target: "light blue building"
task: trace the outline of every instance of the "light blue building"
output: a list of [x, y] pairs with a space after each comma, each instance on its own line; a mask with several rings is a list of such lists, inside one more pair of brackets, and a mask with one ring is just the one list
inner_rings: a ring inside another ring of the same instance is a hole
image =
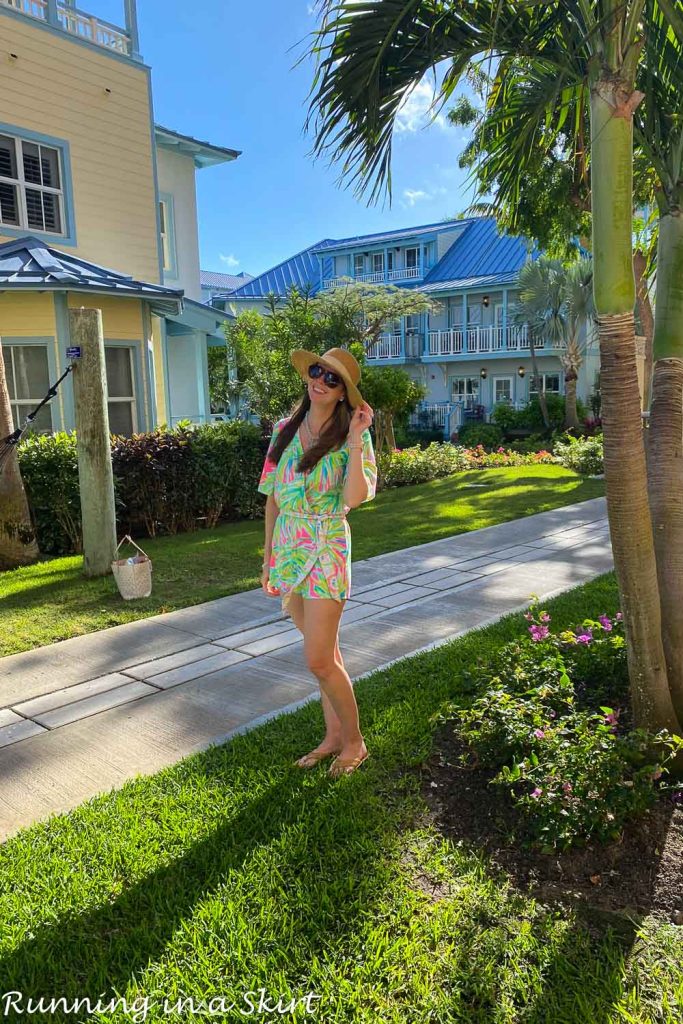
[[[401, 365], [415, 379], [425, 384], [429, 392], [421, 410], [424, 417], [443, 428], [446, 437], [468, 419], [488, 419], [495, 403], [507, 402], [519, 408], [532, 395], [531, 362], [526, 328], [514, 327], [510, 313], [518, 295], [518, 274], [527, 259], [540, 255], [532, 241], [500, 232], [493, 217], [475, 217], [341, 239], [324, 239], [225, 295], [227, 307], [236, 313], [245, 308], [264, 309], [269, 293], [284, 298], [292, 284], [316, 294], [340, 285], [346, 277], [366, 283], [384, 283], [424, 291], [440, 304], [438, 312], [403, 318], [392, 326], [368, 356], [371, 365]], [[564, 375], [558, 349], [536, 347], [545, 392], [564, 394]], [[577, 395], [586, 402], [593, 388], [599, 363], [597, 345], [588, 346], [577, 384]]]

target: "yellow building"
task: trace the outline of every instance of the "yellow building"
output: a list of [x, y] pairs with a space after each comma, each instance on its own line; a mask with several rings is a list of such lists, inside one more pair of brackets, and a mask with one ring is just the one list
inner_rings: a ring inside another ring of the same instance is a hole
[[[139, 54], [135, 0], [123, 0], [126, 26], [118, 27], [83, 13], [67, 0], [0, 0], [0, 336], [16, 426], [26, 416], [67, 364], [69, 306], [96, 307], [102, 309], [111, 430], [128, 434], [187, 417], [201, 423], [209, 420], [207, 345], [221, 340], [224, 315], [201, 302], [195, 183], [195, 169], [236, 159], [239, 152], [200, 141], [154, 124], [150, 71]], [[38, 429], [72, 429], [74, 424], [69, 382], [35, 422]]]

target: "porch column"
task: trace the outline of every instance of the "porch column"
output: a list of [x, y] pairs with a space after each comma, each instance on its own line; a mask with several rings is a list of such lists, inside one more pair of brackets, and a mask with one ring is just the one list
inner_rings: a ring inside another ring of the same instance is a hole
[[468, 310], [467, 293], [463, 292], [463, 303], [463, 352], [468, 353]]
[[194, 331], [196, 366], [198, 419], [203, 423], [208, 422], [209, 414], [208, 360], [206, 338], [203, 332]]
[[[57, 0], [47, 0], [47, 6], [46, 10], [47, 16], [47, 22], [54, 27], [59, 27]], [[70, 6], [68, 2], [66, 6]]]
[[140, 57], [139, 48], [139, 37], [137, 15], [136, 0], [124, 0], [125, 20], [126, 31], [130, 38], [131, 56], [136, 57]]
[[508, 347], [507, 321], [508, 315], [508, 290], [504, 288], [503, 295], [502, 327], [503, 329], [503, 346], [507, 351]]

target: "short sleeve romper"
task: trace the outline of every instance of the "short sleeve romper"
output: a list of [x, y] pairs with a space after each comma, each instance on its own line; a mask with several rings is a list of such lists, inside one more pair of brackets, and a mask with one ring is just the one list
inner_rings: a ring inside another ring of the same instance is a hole
[[[326, 453], [311, 470], [299, 472], [296, 467], [304, 452], [298, 430], [276, 464], [270, 455], [278, 435], [288, 420], [284, 417], [275, 424], [258, 487], [259, 493], [274, 495], [279, 511], [273, 530], [269, 576], [271, 585], [281, 591], [283, 611], [286, 611], [290, 594], [299, 593], [308, 598], [329, 598], [343, 602], [350, 595], [351, 575], [351, 537], [343, 497], [349, 453], [346, 442], [338, 449]], [[368, 494], [364, 502], [372, 500], [376, 493], [377, 472], [375, 455], [370, 432], [366, 428], [361, 436], [363, 444], [362, 457], [363, 472], [368, 483]]]

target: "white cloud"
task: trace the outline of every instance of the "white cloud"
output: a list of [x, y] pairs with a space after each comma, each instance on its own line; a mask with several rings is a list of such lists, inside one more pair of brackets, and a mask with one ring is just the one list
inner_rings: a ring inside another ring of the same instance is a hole
[[414, 132], [429, 125], [434, 125], [443, 129], [449, 126], [444, 113], [439, 113], [434, 119], [434, 111], [429, 111], [435, 99], [435, 83], [423, 80], [406, 96], [397, 113], [395, 125], [397, 133]]
[[230, 268], [237, 268], [240, 264], [240, 260], [236, 258], [233, 254], [227, 255], [221, 253], [219, 256], [220, 261]]
[[414, 206], [417, 202], [422, 200], [431, 199], [432, 197], [429, 193], [421, 189], [404, 189], [403, 196], [409, 206]]

